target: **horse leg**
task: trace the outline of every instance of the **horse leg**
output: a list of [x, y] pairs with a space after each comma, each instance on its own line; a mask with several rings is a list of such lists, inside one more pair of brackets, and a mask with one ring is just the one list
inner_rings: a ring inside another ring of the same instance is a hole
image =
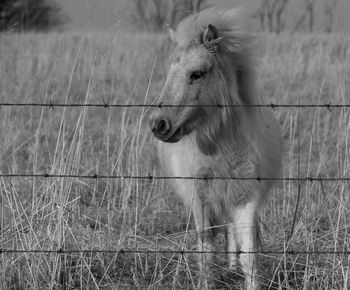
[[246, 289], [249, 290], [259, 289], [257, 281], [256, 257], [255, 253], [250, 253], [256, 251], [256, 223], [255, 219], [256, 209], [256, 205], [254, 202], [250, 202], [245, 205], [241, 207], [235, 209], [234, 218], [238, 242], [240, 246], [240, 250], [243, 252], [240, 255], [240, 261], [243, 271], [245, 275], [245, 279]]
[[213, 234], [210, 223], [208, 210], [206, 206], [202, 202], [199, 198], [194, 198], [192, 206], [192, 211], [195, 221], [198, 238], [198, 251], [203, 252], [199, 254], [199, 269], [200, 275], [198, 283], [198, 289], [209, 289], [213, 288], [213, 282], [210, 276], [211, 276], [210, 266], [211, 266], [213, 255], [212, 251], [214, 250], [213, 241]]
[[237, 254], [238, 246], [237, 244], [235, 224], [234, 223], [230, 223], [227, 227], [226, 233], [227, 253], [228, 251], [229, 268], [230, 270], [235, 271], [237, 266]]

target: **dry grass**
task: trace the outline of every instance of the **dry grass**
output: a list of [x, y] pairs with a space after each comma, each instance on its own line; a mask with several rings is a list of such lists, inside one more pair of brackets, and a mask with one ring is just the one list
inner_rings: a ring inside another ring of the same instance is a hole
[[[0, 180], [1, 247], [8, 249], [42, 249], [115, 250], [126, 248], [178, 250], [182, 248], [194, 249], [195, 235], [189, 213], [162, 181], [113, 180], [95, 180], [72, 178], [7, 178]], [[157, 97], [166, 73], [166, 57], [169, 47], [160, 36], [152, 35], [126, 35], [119, 33], [115, 35], [34, 34], [20, 35], [0, 35], [0, 101], [23, 102], [37, 102], [142, 103], [150, 103]], [[146, 110], [138, 108], [40, 108], [2, 107], [0, 113], [1, 173], [104, 174], [145, 175], [158, 172], [153, 138], [149, 133]], [[161, 254], [126, 254], [102, 253], [65, 255], [37, 253], [3, 253], [0, 257], [0, 289], [111, 289], [137, 287], [156, 287], [192, 288], [197, 279], [195, 255]], [[330, 102], [334, 104], [349, 104], [350, 72], [350, 38], [342, 35], [283, 35], [279, 37], [264, 35], [258, 40], [260, 85], [267, 101], [285, 104]], [[302, 182], [300, 188], [300, 203], [295, 216], [298, 192], [298, 182], [283, 182], [273, 192], [261, 215], [264, 250], [346, 251], [349, 247], [349, 182]], [[349, 109], [306, 109], [276, 109], [285, 141], [284, 176], [310, 176], [349, 177]], [[259, 255], [262, 284], [271, 289], [347, 289], [349, 285], [349, 255], [285, 255]], [[242, 287], [239, 273], [230, 273], [225, 268], [225, 256], [218, 255], [216, 271], [220, 287]], [[289, 240], [294, 215], [296, 219], [293, 236]]]

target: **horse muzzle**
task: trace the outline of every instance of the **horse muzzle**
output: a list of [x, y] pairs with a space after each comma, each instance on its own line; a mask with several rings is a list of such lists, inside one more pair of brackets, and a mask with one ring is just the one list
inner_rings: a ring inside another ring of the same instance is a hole
[[164, 142], [175, 143], [179, 141], [183, 136], [183, 128], [182, 126], [178, 127], [174, 127], [171, 123], [171, 121], [166, 118], [162, 117], [161, 117], [154, 120], [150, 122], [151, 129], [155, 137], [160, 140]]

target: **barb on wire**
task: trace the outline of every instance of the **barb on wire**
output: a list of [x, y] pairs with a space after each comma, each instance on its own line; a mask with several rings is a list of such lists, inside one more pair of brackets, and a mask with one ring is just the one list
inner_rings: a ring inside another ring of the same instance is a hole
[[227, 253], [240, 255], [243, 254], [259, 254], [266, 255], [270, 254], [283, 255], [308, 255], [312, 254], [323, 255], [350, 255], [350, 251], [333, 251], [329, 250], [325, 251], [306, 251], [301, 250], [297, 251], [290, 250], [284, 251], [270, 250], [272, 251], [228, 251], [230, 252], [222, 251], [208, 251], [186, 250], [163, 250], [151, 249], [153, 250], [145, 249], [133, 249], [99, 250], [79, 250], [77, 249], [65, 250], [61, 248], [56, 250], [42, 249], [0, 249], [0, 254], [30, 253], [35, 254], [87, 254], [100, 253], [125, 254], [202, 254], [206, 253], [217, 254], [225, 254]]
[[155, 104], [110, 104], [104, 101], [101, 103], [55, 103], [54, 101], [50, 101], [46, 103], [22, 103], [0, 102], [0, 107], [48, 107], [53, 110], [56, 107], [92, 107], [108, 109], [111, 108], [159, 108], [161, 109], [167, 107], [215, 107], [221, 109], [230, 107], [234, 108], [247, 107], [252, 107], [271, 108], [272, 110], [276, 110], [276, 108], [326, 108], [329, 112], [333, 108], [350, 108], [350, 104], [333, 104], [329, 102], [322, 104], [279, 104], [275, 103], [265, 104], [211, 104], [195, 105], [191, 104], [185, 105], [165, 104], [161, 103]]
[[98, 179], [125, 179], [146, 180], [151, 181], [158, 180], [170, 180], [174, 179], [181, 180], [202, 180], [206, 181], [215, 180], [232, 180], [255, 181], [259, 182], [266, 181], [293, 181], [314, 182], [318, 182], [327, 181], [325, 182], [341, 181], [345, 182], [350, 181], [350, 177], [315, 177], [311, 176], [299, 177], [267, 177], [255, 176], [249, 177], [227, 176], [206, 176], [208, 175], [200, 176], [153, 176], [152, 174], [144, 175], [104, 175], [94, 174], [90, 175], [68, 174], [55, 174], [41, 173], [33, 174], [17, 173], [12, 174], [0, 174], [0, 178], [65, 178]]

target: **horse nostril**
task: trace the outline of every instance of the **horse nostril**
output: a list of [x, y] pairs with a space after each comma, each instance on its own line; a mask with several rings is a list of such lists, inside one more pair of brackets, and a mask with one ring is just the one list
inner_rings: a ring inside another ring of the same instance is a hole
[[156, 121], [155, 128], [154, 128], [157, 133], [163, 136], [167, 135], [171, 130], [171, 126], [170, 122], [166, 119], [160, 119]]

